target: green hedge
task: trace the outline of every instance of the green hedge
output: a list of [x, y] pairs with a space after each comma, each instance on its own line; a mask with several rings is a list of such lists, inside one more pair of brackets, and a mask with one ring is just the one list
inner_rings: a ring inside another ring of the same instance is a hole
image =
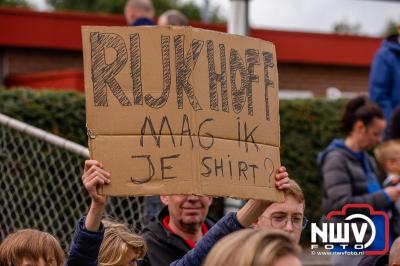
[[60, 136], [83, 145], [87, 146], [87, 142], [85, 120], [85, 102], [84, 95], [71, 91], [39, 91], [27, 89], [8, 89], [0, 88], [0, 113], [7, 115]]
[[[280, 104], [281, 138], [281, 156], [282, 164], [286, 166], [291, 176], [301, 184], [306, 196], [306, 214], [310, 221], [317, 221], [321, 214], [321, 193], [320, 182], [316, 162], [317, 153], [323, 149], [333, 138], [340, 136], [338, 125], [345, 101], [330, 101], [322, 99], [311, 100], [282, 100]], [[87, 143], [85, 123], [85, 110], [84, 95], [73, 92], [43, 91], [37, 91], [22, 89], [14, 89], [10, 90], [0, 89], [0, 112], [71, 140], [83, 145]], [[305, 233], [307, 240], [309, 233]]]
[[[320, 177], [316, 163], [317, 154], [325, 148], [333, 138], [341, 137], [342, 135], [339, 128], [341, 115], [344, 109], [345, 101], [332, 101], [321, 99], [311, 100], [284, 100], [280, 102], [281, 142], [281, 163], [285, 165], [291, 177], [299, 183], [305, 193], [306, 201], [306, 215], [310, 222], [317, 222], [321, 216], [322, 206]], [[308, 226], [302, 236], [305, 242], [310, 240], [310, 226]]]

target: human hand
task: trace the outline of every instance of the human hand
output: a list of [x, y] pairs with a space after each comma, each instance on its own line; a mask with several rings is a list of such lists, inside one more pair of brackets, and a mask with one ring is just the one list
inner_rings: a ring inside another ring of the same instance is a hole
[[400, 195], [400, 185], [395, 185], [397, 186], [389, 186], [384, 189], [385, 193], [386, 192], [393, 202], [397, 201], [399, 199]]
[[277, 189], [282, 190], [286, 189], [290, 187], [289, 181], [290, 181], [289, 175], [284, 166], [281, 166], [278, 170], [276, 175], [275, 176], [275, 184], [277, 188]]
[[[245, 227], [247, 227], [257, 220], [260, 215], [264, 212], [266, 208], [270, 206], [272, 203], [271, 201], [259, 200], [255, 200], [251, 199], [237, 212], [236, 216], [240, 224], [241, 224]], [[290, 187], [290, 182], [289, 184], [290, 179], [285, 167], [281, 166], [278, 170], [275, 176], [275, 184], [278, 190], [282, 190], [286, 189]]]
[[109, 184], [111, 175], [106, 171], [104, 169], [102, 164], [95, 160], [85, 160], [84, 172], [82, 178], [83, 184], [85, 188], [88, 192], [90, 196], [92, 201], [92, 205], [100, 206], [101, 207], [105, 205], [107, 201], [107, 197], [99, 194], [98, 191], [99, 186]]

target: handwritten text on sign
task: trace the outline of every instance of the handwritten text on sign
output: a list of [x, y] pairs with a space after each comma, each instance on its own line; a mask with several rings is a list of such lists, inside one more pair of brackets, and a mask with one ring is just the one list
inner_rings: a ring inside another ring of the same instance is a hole
[[110, 195], [201, 194], [247, 198], [277, 199], [280, 194], [275, 191], [273, 183], [274, 174], [279, 164], [279, 129], [277, 73], [275, 52], [273, 44], [254, 39], [190, 28], [128, 27], [83, 27], [83, 34], [88, 131], [90, 136], [91, 157], [102, 162], [113, 177], [112, 185], [103, 188], [103, 192]]

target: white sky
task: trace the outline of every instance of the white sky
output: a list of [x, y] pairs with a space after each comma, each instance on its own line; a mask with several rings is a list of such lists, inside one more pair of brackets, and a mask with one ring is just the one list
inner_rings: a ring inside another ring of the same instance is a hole
[[[250, 0], [250, 25], [255, 27], [262, 28], [279, 29], [295, 31], [331, 32], [334, 24], [341, 21], [345, 21], [353, 25], [357, 23], [361, 24], [361, 33], [367, 35], [378, 36], [382, 34], [389, 20], [400, 22], [400, 2], [361, 0]], [[226, 18], [228, 17], [229, 5], [230, 0], [209, 0], [212, 6], [220, 6], [220, 13]], [[29, 0], [37, 5], [41, 9], [45, 8], [44, 0]], [[199, 4], [203, 4], [206, 0], [192, 0]], [[189, 0], [180, 0], [183, 1], [191, 1]]]

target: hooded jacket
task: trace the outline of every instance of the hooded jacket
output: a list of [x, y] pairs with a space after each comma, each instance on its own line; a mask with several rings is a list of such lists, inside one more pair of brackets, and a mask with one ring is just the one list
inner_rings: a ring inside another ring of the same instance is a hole
[[365, 175], [364, 167], [355, 153], [345, 146], [344, 141], [340, 139], [334, 139], [331, 143], [324, 151], [319, 154], [317, 162], [319, 167], [322, 178], [323, 198], [323, 213], [326, 214], [333, 210], [340, 210], [345, 204], [352, 203], [364, 203], [369, 204], [376, 209], [387, 209], [392, 201], [380, 186], [377, 179], [377, 168], [374, 159], [365, 152], [358, 153], [363, 157], [363, 161], [370, 166], [369, 176]]
[[380, 48], [375, 55], [371, 68], [369, 79], [369, 88], [371, 100], [377, 103], [383, 110], [386, 120], [390, 121], [393, 110], [396, 106], [400, 106], [400, 46], [399, 35], [393, 35], [384, 40]]
[[[161, 211], [156, 221], [151, 223], [146, 227], [144, 228], [142, 236], [146, 241], [148, 249], [147, 253], [143, 261], [138, 262], [140, 266], [164, 266], [169, 265], [173, 262], [182, 258], [187, 252], [191, 250], [191, 247], [186, 243], [184, 239], [165, 228], [162, 221], [165, 217], [169, 215], [168, 210], [165, 206]], [[207, 218], [204, 223], [209, 230], [214, 224], [214, 223], [211, 219]]]
[[[326, 215], [332, 211], [340, 211], [347, 204], [368, 204], [372, 206], [375, 211], [382, 210], [388, 212], [390, 209], [391, 215], [391, 235], [396, 236], [400, 234], [400, 225], [397, 211], [396, 211], [390, 198], [380, 185], [377, 176], [378, 171], [374, 159], [365, 152], [354, 152], [347, 147], [342, 139], [336, 139], [322, 152], [318, 155], [318, 165], [322, 179], [323, 209], [323, 214]], [[364, 209], [354, 209], [348, 214], [361, 213], [370, 216], [368, 210]], [[378, 232], [376, 238], [378, 244], [383, 242], [384, 235]], [[343, 222], [343, 217], [337, 216], [330, 220], [333, 222]], [[374, 220], [373, 216], [372, 219], [376, 225], [385, 221]], [[325, 215], [321, 220], [326, 222]], [[367, 234], [371, 233], [368, 230]]]

